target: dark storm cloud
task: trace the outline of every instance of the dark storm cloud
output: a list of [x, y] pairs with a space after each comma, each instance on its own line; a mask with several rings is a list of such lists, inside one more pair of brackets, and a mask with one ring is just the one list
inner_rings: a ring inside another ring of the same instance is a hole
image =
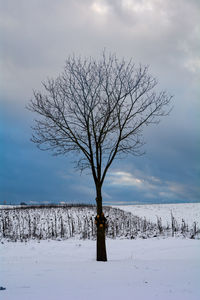
[[[129, 158], [123, 162], [116, 162], [111, 171], [130, 173], [134, 178], [140, 173], [139, 180], [147, 180], [145, 176], [158, 178], [163, 184], [158, 185], [154, 196], [169, 199], [170, 195], [178, 200], [183, 197], [197, 201], [200, 194], [198, 184], [200, 168], [199, 163], [199, 141], [198, 124], [199, 116], [200, 40], [200, 2], [183, 0], [172, 1], [150, 0], [62, 0], [58, 1], [48, 0], [34, 0], [0, 1], [0, 32], [1, 40], [0, 44], [1, 72], [0, 96], [1, 106], [1, 140], [3, 144], [4, 170], [1, 170], [1, 177], [4, 177], [4, 195], [8, 189], [13, 187], [13, 195], [17, 188], [18, 199], [23, 193], [23, 181], [27, 173], [32, 174], [26, 195], [38, 185], [43, 189], [43, 197], [47, 191], [47, 185], [40, 185], [41, 180], [35, 174], [34, 167], [43, 170], [44, 166], [37, 162], [37, 155], [41, 155], [28, 140], [31, 134], [30, 126], [33, 116], [23, 108], [32, 96], [32, 89], [40, 89], [42, 81], [48, 77], [55, 77], [61, 72], [66, 58], [69, 54], [99, 56], [104, 48], [128, 59], [132, 57], [135, 62], [150, 65], [150, 72], [159, 79], [159, 88], [165, 89], [174, 95], [173, 103], [174, 108], [170, 116], [162, 121], [158, 127], [147, 128], [145, 135], [147, 155], [143, 158]], [[75, 188], [70, 180], [59, 175], [62, 164], [56, 163], [56, 158], [50, 158], [46, 153], [47, 157], [46, 167], [58, 170], [51, 177], [50, 181], [55, 183], [60, 190], [59, 197], [63, 199], [66, 189], [60, 186], [65, 184], [74, 199], [81, 197], [80, 193], [75, 196]], [[73, 176], [77, 176], [83, 198], [92, 197], [93, 182], [89, 184], [72, 172]], [[117, 198], [116, 186], [108, 180], [110, 187], [105, 187], [105, 198]], [[149, 191], [140, 190], [135, 187], [134, 192], [140, 200], [152, 194], [149, 186]], [[120, 187], [121, 194], [130, 199], [133, 191], [126, 185]], [[17, 165], [19, 175], [17, 183], [18, 188], [13, 185]], [[169, 183], [179, 186], [179, 194], [174, 192]], [[185, 192], [180, 194], [180, 186]], [[15, 155], [23, 151], [23, 155]], [[5, 181], [9, 177], [11, 181]], [[68, 161], [73, 160], [70, 156]]]

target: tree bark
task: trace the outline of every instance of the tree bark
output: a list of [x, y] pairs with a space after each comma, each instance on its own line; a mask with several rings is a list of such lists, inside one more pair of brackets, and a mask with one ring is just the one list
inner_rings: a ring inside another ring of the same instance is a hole
[[96, 260], [99, 261], [107, 261], [106, 245], [105, 240], [105, 227], [102, 227], [102, 228], [98, 226], [97, 229], [97, 255]]
[[97, 230], [97, 239], [96, 256], [96, 260], [99, 261], [107, 261], [106, 245], [105, 238], [106, 220], [103, 213], [102, 206], [102, 205], [101, 184], [96, 184], [97, 198], [96, 196], [97, 210], [96, 222]]

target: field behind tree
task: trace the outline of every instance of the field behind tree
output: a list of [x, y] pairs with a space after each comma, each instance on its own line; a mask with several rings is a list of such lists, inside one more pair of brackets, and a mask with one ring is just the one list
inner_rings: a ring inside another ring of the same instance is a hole
[[[74, 237], [81, 239], [96, 239], [96, 227], [94, 223], [96, 212], [95, 206], [79, 205], [48, 205], [44, 206], [40, 206], [22, 206], [8, 207], [0, 209], [0, 239], [6, 239], [10, 241], [27, 241], [31, 239], [66, 239]], [[191, 238], [199, 238], [200, 234], [199, 219], [200, 204], [186, 204], [160, 205], [156, 205], [149, 205], [112, 207], [104, 206], [104, 212], [107, 219], [107, 230], [106, 234], [108, 238], [127, 238], [127, 239], [160, 237], [175, 236], [179, 236]]]

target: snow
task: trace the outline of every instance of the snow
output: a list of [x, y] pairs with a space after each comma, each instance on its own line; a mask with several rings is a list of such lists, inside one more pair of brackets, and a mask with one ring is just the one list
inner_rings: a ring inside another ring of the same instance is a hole
[[195, 300], [200, 299], [199, 283], [200, 273], [200, 263], [199, 256], [200, 240], [179, 239], [175, 238], [159, 239], [155, 238], [151, 239], [122, 240], [118, 239], [114, 240], [108, 239], [107, 244], [109, 262], [95, 262], [95, 241], [87, 240], [83, 241], [71, 239], [64, 241], [42, 241], [39, 243], [35, 241], [31, 241], [27, 243], [5, 243], [1, 245], [1, 263], [0, 261], [1, 273], [0, 278], [1, 286], [6, 287], [6, 291], [0, 291], [0, 299], [7, 300], [41, 300], [88, 299], [102, 299], [135, 299], [190, 300]]
[[178, 222], [180, 225], [183, 218], [190, 227], [194, 222], [200, 223], [200, 203], [182, 203], [178, 204], [161, 204], [141, 205], [132, 205], [114, 206], [112, 207], [118, 208], [131, 213], [140, 217], [145, 217], [148, 221], [157, 222], [157, 217], [161, 218], [164, 226], [171, 222], [171, 212], [175, 218]]
[[[180, 237], [137, 239], [107, 239], [107, 246], [108, 262], [95, 262], [96, 242], [93, 240], [81, 240], [77, 237], [64, 240], [30, 240], [26, 242], [9, 242], [3, 239], [0, 245], [0, 285], [7, 290], [0, 290], [0, 299], [5, 300], [77, 300], [81, 299], [110, 300], [132, 299], [141, 300], [195, 300], [200, 299], [199, 279], [200, 275], [200, 240]], [[199, 222], [200, 212], [200, 203], [195, 204], [151, 205], [144, 205], [124, 206], [120, 208], [155, 222], [158, 216], [162, 218], [163, 222], [171, 222], [171, 212], [180, 223], [183, 217], [188, 223]]]
[[15, 205], [1, 205], [0, 203], [0, 209], [14, 208], [18, 206]]

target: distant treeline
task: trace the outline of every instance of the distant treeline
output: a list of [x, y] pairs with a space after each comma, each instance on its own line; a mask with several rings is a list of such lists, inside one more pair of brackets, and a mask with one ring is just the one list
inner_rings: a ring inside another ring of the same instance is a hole
[[[69, 208], [76, 207], [97, 207], [93, 204], [77, 203], [68, 203], [58, 204], [54, 203], [44, 204], [30, 204], [22, 203], [18, 205], [4, 205], [1, 207], [0, 205], [0, 209], [31, 209], [35, 209], [41, 208], [39, 209], [48, 208], [60, 208], [65, 207]], [[5, 206], [7, 207], [4, 207]]]

